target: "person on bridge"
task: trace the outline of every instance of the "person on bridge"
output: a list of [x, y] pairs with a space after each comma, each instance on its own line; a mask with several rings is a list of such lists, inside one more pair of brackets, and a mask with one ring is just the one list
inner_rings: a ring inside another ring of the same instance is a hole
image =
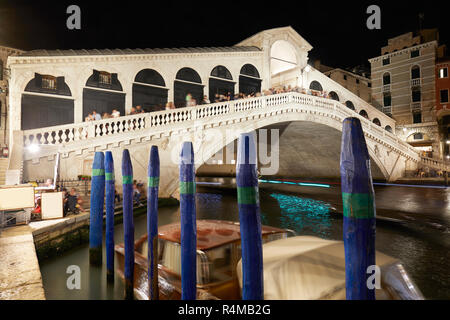
[[102, 120], [102, 119], [101, 115], [96, 112], [96, 110], [93, 110], [92, 113], [94, 120]]

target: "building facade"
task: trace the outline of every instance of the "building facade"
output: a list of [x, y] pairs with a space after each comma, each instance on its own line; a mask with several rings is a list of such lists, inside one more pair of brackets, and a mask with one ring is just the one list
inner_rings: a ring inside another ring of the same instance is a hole
[[420, 30], [419, 35], [415, 35], [411, 32], [389, 39], [387, 46], [381, 48], [381, 56], [370, 59], [372, 83], [372, 104], [376, 107], [395, 119], [397, 123], [397, 133], [403, 140], [408, 142], [424, 155], [438, 159], [442, 159], [442, 155], [436, 115], [435, 67], [438, 51], [438, 44], [439, 36], [436, 29]]
[[[9, 75], [9, 70], [7, 67], [7, 60], [9, 56], [14, 56], [23, 53], [21, 50], [4, 46], [0, 46], [0, 149], [7, 147], [8, 143], [9, 136], [8, 109], [8, 96], [9, 88], [8, 83]], [[0, 158], [2, 155], [2, 150], [0, 150]]]
[[320, 61], [316, 61], [314, 67], [336, 82], [338, 83], [365, 101], [371, 103], [372, 98], [371, 81], [370, 79], [362, 75], [358, 74], [339, 68], [332, 68], [321, 64]]
[[450, 57], [445, 57], [439, 58], [436, 64], [435, 80], [436, 82], [436, 102], [437, 118], [439, 126], [440, 139], [441, 143], [440, 147], [445, 159], [448, 160], [450, 159], [450, 105], [449, 101], [450, 81], [449, 73], [450, 65]]

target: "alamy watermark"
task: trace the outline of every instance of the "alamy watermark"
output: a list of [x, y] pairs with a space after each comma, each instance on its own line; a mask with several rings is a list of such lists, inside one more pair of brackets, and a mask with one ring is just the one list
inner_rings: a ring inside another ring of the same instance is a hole
[[79, 266], [75, 265], [71, 265], [67, 267], [66, 272], [66, 273], [71, 275], [66, 279], [66, 285], [69, 290], [75, 290], [73, 289], [80, 290], [81, 288], [81, 270]]
[[[223, 165], [228, 164], [235, 165], [239, 157], [239, 147], [237, 144], [239, 136], [235, 131], [230, 129], [222, 130], [214, 128], [208, 128], [210, 129], [197, 131], [192, 142], [194, 150], [194, 163], [199, 165], [204, 164], [208, 164]], [[259, 168], [260, 174], [265, 175], [274, 175], [278, 173], [279, 167], [279, 129], [261, 129], [245, 134], [252, 137], [255, 143], [256, 148], [249, 148], [248, 164], [256, 164]], [[182, 142], [178, 146], [171, 149], [171, 159], [173, 163], [179, 164]], [[240, 163], [243, 163], [243, 158]]]
[[69, 30], [73, 30], [75, 29], [80, 30], [81, 28], [81, 10], [79, 6], [77, 5], [71, 5], [67, 7], [66, 12], [66, 13], [71, 15], [66, 19], [66, 25]]
[[381, 29], [381, 10], [379, 6], [377, 5], [371, 5], [367, 8], [366, 13], [370, 15], [366, 21], [366, 25], [369, 30], [377, 29]]

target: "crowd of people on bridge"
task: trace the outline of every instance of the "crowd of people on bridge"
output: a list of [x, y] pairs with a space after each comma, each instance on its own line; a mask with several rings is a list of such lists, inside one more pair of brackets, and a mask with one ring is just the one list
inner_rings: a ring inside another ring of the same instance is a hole
[[[184, 107], [191, 107], [213, 103], [231, 101], [271, 95], [285, 93], [294, 92], [332, 99], [326, 91], [318, 91], [295, 86], [288, 85], [286, 86], [272, 87], [261, 92], [257, 92], [245, 93], [241, 92], [233, 94], [229, 91], [225, 94], [216, 93], [211, 101], [206, 94], [200, 101], [196, 100], [191, 93], [187, 93], [185, 99], [185, 103], [176, 105], [173, 101], [168, 101], [164, 107], [160, 105], [155, 107], [155, 110], [169, 110]], [[93, 121], [111, 118], [116, 118], [121, 116], [119, 111], [114, 108], [110, 114], [106, 112], [101, 115], [94, 110], [86, 116], [85, 121]], [[129, 113], [126, 115], [132, 115], [149, 112], [144, 109], [140, 104], [131, 108]]]

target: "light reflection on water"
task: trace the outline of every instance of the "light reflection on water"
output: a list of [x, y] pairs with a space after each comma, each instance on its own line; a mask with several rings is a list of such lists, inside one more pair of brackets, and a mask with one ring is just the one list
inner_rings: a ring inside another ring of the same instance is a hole
[[[280, 221], [280, 227], [295, 230], [298, 234], [307, 235], [313, 235], [325, 238], [329, 237], [331, 232], [332, 224], [329, 213], [330, 204], [322, 201], [299, 197], [297, 196], [277, 193], [273, 193], [269, 195], [278, 201], [279, 207], [281, 211], [279, 219]], [[261, 213], [263, 224], [266, 224], [266, 214]]]

